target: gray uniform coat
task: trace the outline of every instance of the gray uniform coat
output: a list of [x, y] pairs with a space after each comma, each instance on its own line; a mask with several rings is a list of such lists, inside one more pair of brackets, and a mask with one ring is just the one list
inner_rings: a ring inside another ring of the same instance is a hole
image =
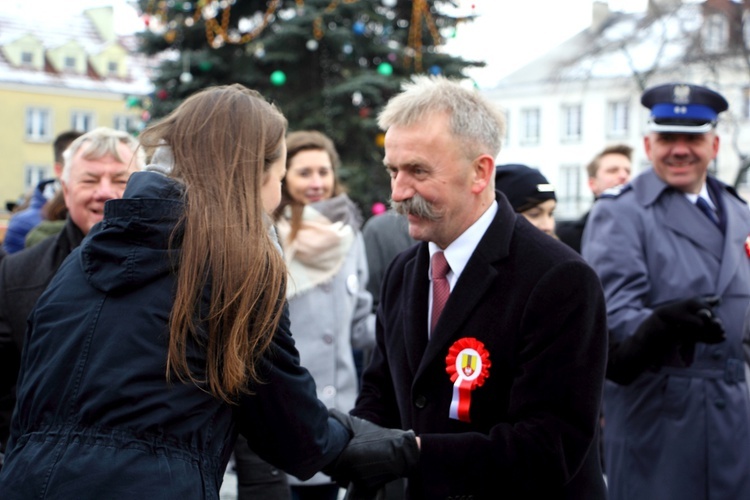
[[604, 430], [605, 463], [611, 500], [635, 499], [728, 500], [750, 497], [750, 402], [744, 373], [742, 321], [750, 300], [750, 258], [744, 244], [750, 232], [750, 210], [729, 187], [710, 177], [707, 185], [717, 201], [725, 230], [724, 234], [681, 193], [672, 189], [650, 170], [638, 176], [617, 195], [602, 197], [593, 209], [583, 236], [583, 255], [601, 277], [607, 303], [609, 329], [614, 340], [620, 341], [633, 333], [656, 306], [672, 301], [702, 295], [721, 295], [722, 303], [715, 310], [726, 328], [727, 340], [717, 345], [696, 344], [691, 365], [677, 359], [641, 374], [631, 385], [620, 386], [608, 381], [605, 387], [604, 410], [606, 422]]

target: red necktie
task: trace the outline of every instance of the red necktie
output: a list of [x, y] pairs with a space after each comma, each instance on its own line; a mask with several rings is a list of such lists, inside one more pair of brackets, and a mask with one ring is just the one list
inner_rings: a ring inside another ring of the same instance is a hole
[[433, 301], [430, 328], [430, 332], [434, 331], [436, 325], [450, 293], [450, 287], [446, 276], [450, 269], [446, 259], [442, 251], [438, 251], [433, 255], [431, 264], [432, 272]]

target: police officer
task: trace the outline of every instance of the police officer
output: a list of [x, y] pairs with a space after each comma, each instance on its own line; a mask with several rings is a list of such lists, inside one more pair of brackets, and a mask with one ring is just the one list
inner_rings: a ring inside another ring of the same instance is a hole
[[715, 131], [718, 115], [729, 107], [723, 96], [705, 87], [674, 82], [645, 90], [640, 102], [651, 111], [644, 147], [653, 166], [624, 186], [603, 196], [593, 209], [583, 236], [583, 255], [601, 277], [607, 303], [610, 346], [604, 401], [605, 426], [604, 431], [605, 464], [611, 500], [635, 499], [728, 500], [750, 497], [750, 405], [742, 352], [742, 321], [750, 299], [750, 253], [745, 241], [750, 233], [750, 210], [734, 190], [706, 173], [718, 153], [720, 140]]

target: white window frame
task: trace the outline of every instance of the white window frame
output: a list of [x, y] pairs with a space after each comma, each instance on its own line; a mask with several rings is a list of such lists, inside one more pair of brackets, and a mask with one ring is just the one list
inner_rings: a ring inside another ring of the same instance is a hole
[[24, 165], [24, 190], [27, 191], [38, 185], [40, 181], [51, 177], [49, 165]]
[[537, 144], [540, 142], [541, 122], [541, 110], [537, 106], [532, 108], [525, 108], [521, 109], [520, 144], [527, 145]]
[[84, 111], [76, 110], [71, 112], [71, 117], [70, 126], [71, 130], [77, 130], [83, 132], [87, 132], [91, 130], [95, 127], [95, 120], [94, 113], [90, 111]]
[[26, 139], [32, 141], [45, 141], [51, 139], [51, 112], [49, 108], [37, 107], [28, 107], [26, 110], [26, 116], [25, 131]]
[[113, 123], [113, 128], [120, 131], [129, 132], [134, 128], [135, 118], [130, 115], [126, 115], [120, 114], [114, 116]]
[[563, 104], [561, 107], [561, 138], [562, 142], [573, 142], [580, 141], [582, 137], [582, 104]]
[[607, 105], [607, 135], [610, 137], [625, 137], [628, 135], [630, 127], [630, 101], [624, 98], [623, 100], [609, 101]]
[[729, 25], [727, 17], [723, 14], [719, 13], [710, 13], [705, 19], [702, 32], [703, 34], [703, 46], [705, 51], [709, 53], [719, 53], [727, 49], [729, 38]]
[[579, 164], [560, 164], [558, 174], [558, 181], [556, 185], [557, 211], [559, 215], [568, 216], [578, 216], [582, 210], [583, 206], [585, 202], [582, 187], [583, 172], [585, 167]]

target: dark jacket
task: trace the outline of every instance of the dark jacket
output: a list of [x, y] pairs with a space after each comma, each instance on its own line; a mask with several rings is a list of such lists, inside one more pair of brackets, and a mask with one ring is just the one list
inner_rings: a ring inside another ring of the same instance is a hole
[[571, 221], [562, 221], [557, 223], [555, 231], [556, 234], [561, 241], [580, 254], [581, 252], [581, 243], [583, 234], [589, 214], [588, 212], [578, 219]]
[[[33, 498], [120, 499], [217, 499], [223, 476], [238, 430], [263, 459], [300, 477], [309, 477], [339, 454], [349, 437], [344, 428], [328, 417], [327, 410], [315, 396], [314, 381], [300, 363], [289, 329], [288, 315], [284, 316], [268, 354], [261, 359], [260, 373], [266, 383], [253, 386], [254, 395], [241, 396], [234, 406], [219, 401], [202, 388], [173, 378], [169, 384], [165, 375], [168, 344], [168, 324], [176, 282], [174, 267], [180, 243], [179, 232], [170, 250], [170, 236], [183, 209], [181, 185], [155, 172], [133, 173], [123, 199], [106, 202], [104, 219], [62, 266], [32, 313], [18, 383], [18, 397], [4, 469], [0, 473], [0, 497], [5, 500]], [[199, 378], [204, 375], [205, 352], [193, 338], [186, 345], [189, 364]], [[206, 290], [201, 307], [206, 307], [211, 290]]]
[[[409, 498], [444, 499], [448, 498], [499, 499], [602, 499], [606, 497], [597, 447], [597, 430], [606, 354], [605, 308], [601, 287], [595, 274], [579, 256], [514, 213], [503, 194], [497, 192], [498, 213], [475, 250], [452, 291], [429, 342], [427, 332], [429, 248], [424, 242], [400, 254], [386, 273], [378, 312], [377, 343], [372, 362], [364, 376], [363, 388], [353, 414], [385, 426], [414, 430], [422, 438], [419, 470], [409, 478]], [[470, 423], [449, 417], [455, 392], [461, 391], [449, 377], [452, 348], [466, 342], [480, 341], [490, 364], [485, 383], [470, 393]]]
[[0, 261], [0, 452], [3, 449], [8, 437], [11, 415], [15, 401], [15, 387], [20, 361], [27, 319], [38, 299], [66, 257], [79, 245], [83, 238], [82, 232], [69, 218], [64, 228], [58, 235], [49, 237], [35, 246], [7, 256]]

